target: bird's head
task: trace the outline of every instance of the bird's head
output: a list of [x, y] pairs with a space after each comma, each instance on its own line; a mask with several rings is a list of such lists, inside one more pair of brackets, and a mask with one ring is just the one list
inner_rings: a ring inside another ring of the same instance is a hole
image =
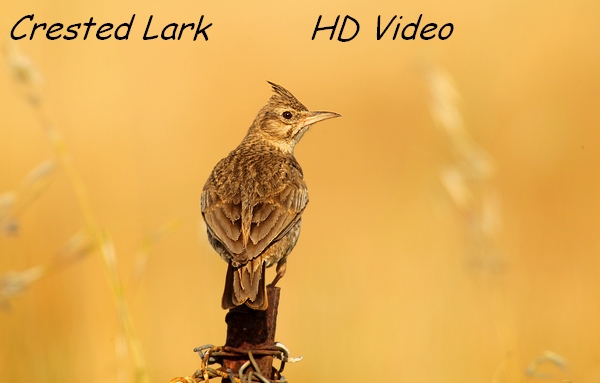
[[288, 91], [280, 85], [269, 82], [273, 89], [273, 94], [266, 105], [260, 110], [254, 122], [249, 131], [249, 135], [255, 136], [255, 135], [268, 142], [287, 152], [293, 152], [294, 147], [311, 125], [324, 120], [341, 116], [335, 112], [314, 111], [310, 111]]

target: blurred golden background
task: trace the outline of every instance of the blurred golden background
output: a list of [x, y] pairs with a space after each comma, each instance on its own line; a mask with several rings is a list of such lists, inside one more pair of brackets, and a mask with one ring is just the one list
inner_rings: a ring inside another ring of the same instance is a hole
[[[212, 167], [240, 142], [255, 115], [271, 95], [266, 79], [283, 85], [310, 109], [336, 111], [344, 117], [314, 126], [297, 148], [296, 155], [304, 170], [311, 196], [298, 245], [290, 257], [283, 287], [276, 338], [305, 360], [285, 368], [289, 382], [487, 382], [600, 381], [600, 84], [599, 3], [595, 1], [392, 2], [350, 3], [341, 1], [195, 2], [88, 2], [11, 0], [0, 3], [0, 43], [4, 51], [0, 82], [0, 290], [0, 377], [9, 382], [133, 382], [136, 365], [151, 382], [166, 382], [175, 376], [191, 375], [201, 363], [193, 348], [205, 343], [224, 344], [225, 324], [220, 302], [226, 266], [208, 245], [199, 210], [199, 194]], [[36, 22], [73, 24], [90, 20], [120, 24], [137, 15], [129, 40], [46, 40], [42, 34], [13, 43], [9, 31], [18, 19], [33, 12]], [[402, 22], [415, 21], [421, 13], [424, 23], [455, 24], [448, 41], [376, 40], [377, 17], [403, 16]], [[150, 14], [156, 29], [169, 23], [196, 22], [203, 13], [210, 41], [143, 41], [141, 35]], [[349, 14], [360, 22], [360, 34], [351, 42], [330, 41], [324, 32], [310, 40], [320, 14], [325, 20]]]

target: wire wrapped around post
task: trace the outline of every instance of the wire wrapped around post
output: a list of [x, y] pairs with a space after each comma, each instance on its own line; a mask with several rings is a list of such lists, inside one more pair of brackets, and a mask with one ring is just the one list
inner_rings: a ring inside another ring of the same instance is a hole
[[[274, 383], [288, 383], [282, 373], [287, 363], [293, 363], [301, 361], [303, 357], [291, 357], [288, 349], [281, 342], [275, 342], [275, 334], [280, 292], [278, 287], [267, 286], [267, 294], [269, 303], [266, 310], [254, 310], [244, 305], [232, 309], [226, 314], [227, 332], [226, 343], [223, 347], [207, 344], [193, 349], [201, 357], [201, 366], [192, 376], [175, 378], [170, 383], [207, 383], [214, 378], [221, 378], [221, 383], [249, 383], [253, 382]], [[273, 366], [274, 359], [280, 359], [278, 368]]]
[[[254, 310], [245, 305], [238, 306], [230, 310], [226, 316], [225, 320], [227, 324], [227, 336], [225, 346], [247, 351], [271, 349], [275, 348], [275, 334], [280, 292], [280, 288], [271, 286], [267, 286], [268, 307], [265, 311], [258, 310]], [[273, 379], [273, 355], [256, 355], [254, 357], [256, 364], [260, 371], [253, 371], [260, 374], [267, 379]], [[251, 360], [247, 357], [223, 357], [223, 366], [224, 370], [239, 371], [243, 365]], [[253, 363], [245, 370], [249, 372], [256, 369]], [[230, 383], [225, 380], [222, 381]]]

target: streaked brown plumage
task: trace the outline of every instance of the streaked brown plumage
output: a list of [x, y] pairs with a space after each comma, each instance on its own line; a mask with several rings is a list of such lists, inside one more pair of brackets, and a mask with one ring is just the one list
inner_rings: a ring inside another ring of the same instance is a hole
[[285, 274], [287, 256], [294, 247], [300, 234], [301, 216], [308, 202], [308, 194], [301, 167], [293, 156], [294, 147], [312, 124], [329, 118], [338, 117], [338, 113], [310, 111], [289, 92], [279, 85], [270, 82], [274, 93], [267, 103], [259, 112], [240, 145], [216, 165], [204, 186], [201, 197], [201, 210], [206, 223], [209, 241], [213, 247], [228, 264], [225, 288], [222, 300], [222, 308], [228, 309], [245, 304], [254, 309], [263, 310], [268, 306], [265, 281], [265, 268], [277, 264], [277, 273], [272, 286]]

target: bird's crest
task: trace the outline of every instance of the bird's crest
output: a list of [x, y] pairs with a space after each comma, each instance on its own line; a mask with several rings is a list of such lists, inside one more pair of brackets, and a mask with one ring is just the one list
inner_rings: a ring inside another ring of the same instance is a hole
[[272, 82], [267, 81], [272, 87], [274, 93], [269, 100], [269, 104], [282, 105], [290, 107], [296, 110], [309, 110], [287, 90], [281, 86]]

